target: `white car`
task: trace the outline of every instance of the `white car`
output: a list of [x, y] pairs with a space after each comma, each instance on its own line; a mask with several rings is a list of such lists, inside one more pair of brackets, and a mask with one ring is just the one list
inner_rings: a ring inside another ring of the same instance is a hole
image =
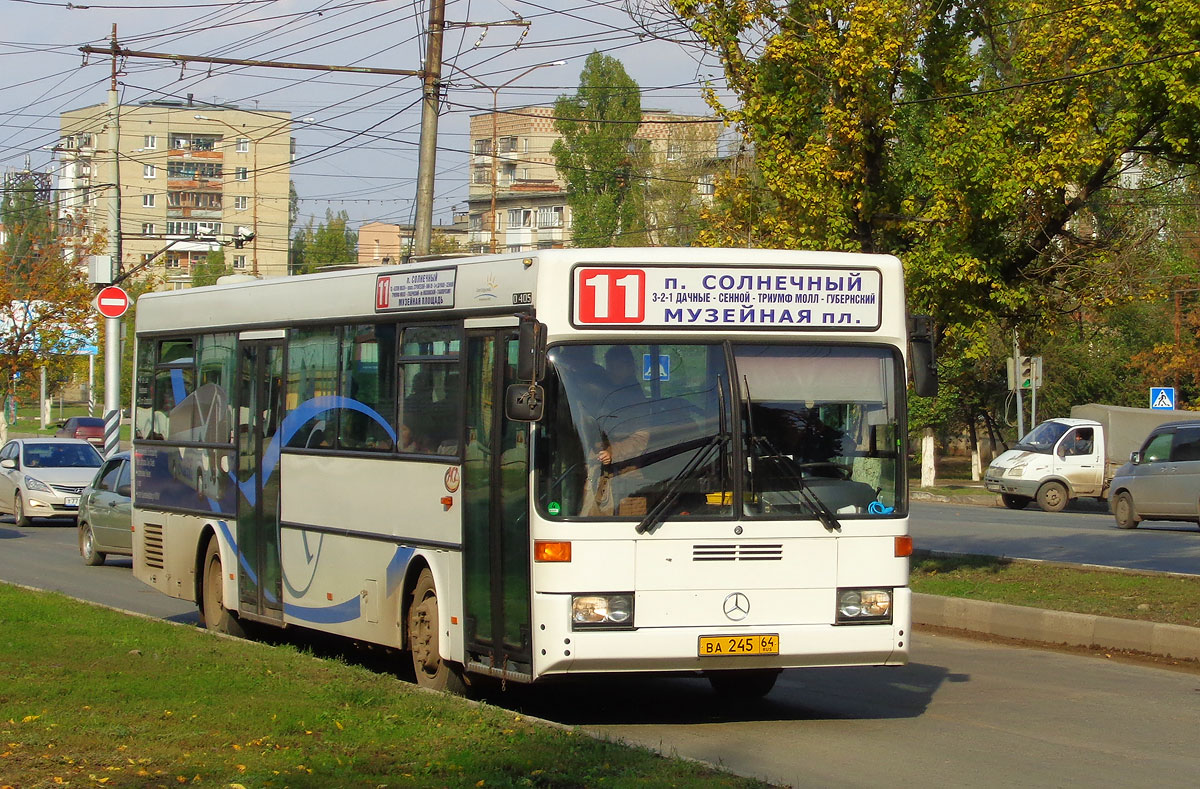
[[102, 457], [91, 444], [84, 440], [71, 438], [19, 438], [8, 441], [0, 451], [0, 512], [12, 513], [18, 526], [30, 526], [33, 517], [77, 518], [81, 491], [90, 484], [102, 462]]

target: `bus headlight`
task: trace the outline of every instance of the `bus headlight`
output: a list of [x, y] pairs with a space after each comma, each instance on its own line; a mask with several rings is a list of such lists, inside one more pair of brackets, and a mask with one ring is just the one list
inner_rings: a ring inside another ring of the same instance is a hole
[[633, 608], [633, 595], [629, 593], [572, 595], [571, 629], [632, 629], [634, 625]]
[[836, 624], [875, 623], [890, 623], [892, 607], [892, 589], [839, 589], [837, 595], [837, 607]]

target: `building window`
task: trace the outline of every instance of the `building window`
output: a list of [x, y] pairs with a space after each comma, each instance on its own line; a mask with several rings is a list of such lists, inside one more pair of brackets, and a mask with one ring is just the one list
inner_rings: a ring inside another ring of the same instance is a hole
[[236, 145], [236, 152], [241, 153], [245, 153], [249, 152], [249, 146], [250, 142], [248, 138], [237, 138]]
[[499, 138], [498, 143], [499, 153], [510, 153], [518, 151], [518, 138], [514, 136]]
[[239, 181], [244, 181], [248, 180], [248, 169], [244, 167], [236, 168], [235, 175], [235, 179]]
[[698, 191], [701, 195], [715, 195], [715, 177], [711, 174], [700, 175], [697, 187]]
[[471, 214], [468, 219], [468, 230], [473, 231], [481, 231], [483, 228], [483, 214]]
[[516, 165], [512, 164], [504, 164], [501, 170], [499, 181], [501, 186], [508, 186], [515, 180], [516, 174]]
[[473, 151], [475, 155], [481, 155], [481, 156], [490, 154], [491, 148], [491, 140], [486, 138], [475, 140]]
[[143, 207], [155, 207], [155, 193], [147, 193], [143, 195]]
[[246, 269], [246, 255], [234, 255], [233, 260], [232, 267], [235, 269]]
[[148, 150], [152, 150], [156, 149], [156, 135], [144, 135], [144, 141], [143, 148]]
[[156, 165], [148, 164], [143, 166], [143, 172], [144, 178], [151, 179], [156, 178]]
[[560, 206], [546, 206], [538, 208], [538, 228], [561, 228], [563, 225], [563, 219], [564, 207]]
[[144, 235], [151, 236], [155, 235], [155, 227], [154, 223], [142, 223], [142, 234]]
[[532, 227], [533, 209], [508, 209], [508, 228]]
[[248, 203], [248, 198], [245, 196], [234, 196], [234, 208], [237, 210], [246, 210]]
[[375, 239], [373, 245], [373, 254], [372, 259], [377, 261], [380, 257], [380, 241], [377, 239]]
[[473, 172], [473, 183], [478, 184], [489, 184], [491, 181], [491, 174], [489, 169], [485, 167], [476, 167]]

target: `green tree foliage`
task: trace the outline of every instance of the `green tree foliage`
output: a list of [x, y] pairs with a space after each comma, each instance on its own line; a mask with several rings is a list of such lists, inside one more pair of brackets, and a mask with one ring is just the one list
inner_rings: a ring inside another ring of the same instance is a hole
[[297, 230], [292, 240], [291, 251], [293, 273], [301, 274], [313, 272], [324, 266], [357, 262], [357, 233], [348, 228], [348, 214], [344, 211], [335, 213], [327, 209], [325, 222], [314, 227], [312, 219], [304, 226]]
[[639, 88], [618, 60], [594, 51], [586, 60], [575, 96], [559, 96], [555, 103], [555, 128], [562, 137], [551, 146], [558, 172], [567, 184], [569, 205], [572, 210], [572, 243], [578, 247], [625, 246], [643, 243], [645, 185], [642, 176], [648, 164], [646, 142], [635, 138], [642, 115]]
[[1200, 157], [1200, 20], [1192, 0], [1115, 0], [1081, 4], [1070, 0], [968, 0], [946, 3], [869, 0], [768, 2], [761, 0], [671, 0], [679, 19], [720, 57], [737, 102], [727, 106], [710, 93], [709, 103], [742, 131], [757, 166], [718, 186], [720, 213], [705, 227], [705, 244], [752, 243], [765, 246], [895, 253], [906, 262], [910, 307], [936, 316], [943, 335], [944, 381], [959, 393], [993, 390], [1017, 328], [1027, 353], [1070, 346], [1062, 337], [1105, 338], [1107, 309], [1152, 295], [1156, 281], [1175, 272], [1174, 255], [1153, 242], [1161, 229], [1154, 206]]
[[[8, 184], [0, 204], [0, 211], [7, 235], [6, 243], [0, 249], [0, 386], [7, 392], [13, 383], [22, 389], [22, 400], [37, 399], [38, 369], [46, 366], [51, 382], [64, 377], [71, 365], [72, 356], [94, 336], [95, 313], [91, 303], [94, 291], [86, 282], [82, 267], [69, 263], [64, 245], [54, 236], [53, 205], [41, 199], [31, 184], [15, 181]], [[92, 239], [71, 250], [81, 256], [96, 252], [100, 239]]]
[[224, 249], [209, 252], [204, 263], [192, 266], [191, 275], [191, 287], [199, 287], [216, 284], [217, 280], [222, 276], [233, 273], [232, 269], [226, 266]]

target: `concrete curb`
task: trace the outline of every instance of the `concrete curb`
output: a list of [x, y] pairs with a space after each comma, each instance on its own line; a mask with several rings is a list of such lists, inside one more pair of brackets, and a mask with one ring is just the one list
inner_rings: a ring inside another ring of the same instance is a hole
[[959, 598], [913, 593], [913, 624], [953, 628], [997, 636], [1035, 641], [1050, 644], [1130, 650], [1171, 658], [1200, 660], [1200, 628], [1040, 609]]

